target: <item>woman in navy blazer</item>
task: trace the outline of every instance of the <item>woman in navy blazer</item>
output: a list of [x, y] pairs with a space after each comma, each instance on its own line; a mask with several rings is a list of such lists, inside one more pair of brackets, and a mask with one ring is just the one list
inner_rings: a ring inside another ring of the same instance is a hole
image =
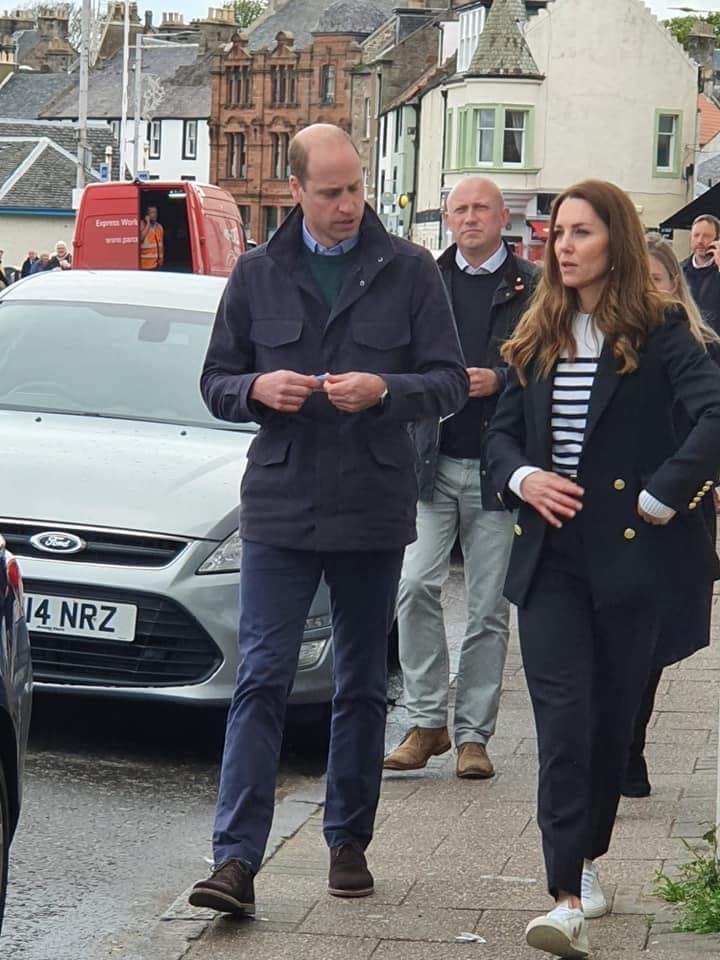
[[[529, 309], [504, 351], [513, 372], [488, 434], [488, 463], [506, 506], [519, 509], [505, 595], [517, 605], [522, 654], [537, 727], [539, 762], [538, 819], [542, 834], [549, 889], [557, 907], [530, 923], [525, 934], [530, 945], [562, 957], [586, 957], [590, 953], [585, 918], [600, 916], [608, 909], [594, 861], [608, 850], [636, 714], [651, 670], [663, 597], [673, 596], [681, 606], [684, 588], [713, 582], [720, 574], [714, 544], [697, 508], [711, 492], [720, 464], [720, 371], [691, 335], [681, 304], [653, 288], [643, 229], [628, 195], [612, 184], [589, 180], [564, 191], [553, 205], [543, 278]], [[680, 402], [691, 425], [680, 435], [673, 411]]]

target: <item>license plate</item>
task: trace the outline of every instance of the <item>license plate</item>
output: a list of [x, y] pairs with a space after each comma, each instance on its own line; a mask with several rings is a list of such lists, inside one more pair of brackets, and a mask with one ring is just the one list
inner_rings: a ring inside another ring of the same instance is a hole
[[137, 610], [134, 604], [116, 604], [104, 601], [54, 596], [47, 596], [25, 593], [26, 620], [28, 627], [32, 631], [125, 642], [134, 641]]

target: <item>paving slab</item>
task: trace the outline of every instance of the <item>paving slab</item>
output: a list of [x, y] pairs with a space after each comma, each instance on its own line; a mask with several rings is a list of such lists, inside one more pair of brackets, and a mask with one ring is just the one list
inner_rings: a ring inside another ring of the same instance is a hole
[[[535, 729], [518, 653], [517, 636], [512, 636], [496, 738], [488, 745], [498, 773], [489, 781], [460, 781], [455, 775], [455, 751], [433, 760], [425, 771], [384, 775], [375, 838], [367, 853], [377, 883], [375, 896], [361, 900], [341, 900], [327, 896], [327, 852], [322, 835], [322, 816], [312, 812], [323, 799], [320, 784], [303, 796], [288, 798], [275, 849], [257, 880], [258, 922], [214, 921], [199, 939], [189, 941], [185, 960], [405, 960], [542, 960], [523, 940], [527, 921], [553, 905], [546, 891], [540, 834], [536, 824], [537, 761]], [[663, 678], [649, 730], [647, 753], [653, 789], [650, 799], [622, 799], [610, 852], [600, 862], [601, 878], [612, 909], [608, 916], [588, 923], [594, 960], [720, 960], [720, 937], [699, 937], [675, 933], [676, 910], [653, 895], [657, 871], [676, 872], [689, 856], [686, 845], [703, 846], [700, 837], [715, 814], [720, 638], [713, 648], [669, 669]], [[406, 725], [407, 711], [396, 709], [389, 727], [388, 749], [398, 742]], [[181, 921], [198, 936], [202, 918], [188, 916]], [[472, 933], [486, 942], [464, 943], [455, 939], [462, 933]]]

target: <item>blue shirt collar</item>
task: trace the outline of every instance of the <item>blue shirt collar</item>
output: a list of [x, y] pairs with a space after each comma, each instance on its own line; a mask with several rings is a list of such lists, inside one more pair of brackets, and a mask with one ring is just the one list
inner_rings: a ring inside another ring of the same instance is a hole
[[303, 240], [308, 249], [312, 252], [320, 255], [329, 256], [336, 256], [348, 253], [357, 245], [359, 238], [359, 234], [356, 234], [352, 237], [339, 243], [332, 247], [326, 247], [316, 241], [309, 231], [303, 217], [302, 224], [302, 230]]

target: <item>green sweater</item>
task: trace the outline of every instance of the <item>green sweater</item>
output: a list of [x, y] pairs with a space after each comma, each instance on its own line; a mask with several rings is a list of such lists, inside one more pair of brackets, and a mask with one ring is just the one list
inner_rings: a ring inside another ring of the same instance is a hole
[[303, 254], [306, 262], [327, 306], [332, 309], [347, 276], [352, 269], [356, 259], [357, 246], [347, 253], [336, 255], [321, 255], [313, 252], [303, 243]]

